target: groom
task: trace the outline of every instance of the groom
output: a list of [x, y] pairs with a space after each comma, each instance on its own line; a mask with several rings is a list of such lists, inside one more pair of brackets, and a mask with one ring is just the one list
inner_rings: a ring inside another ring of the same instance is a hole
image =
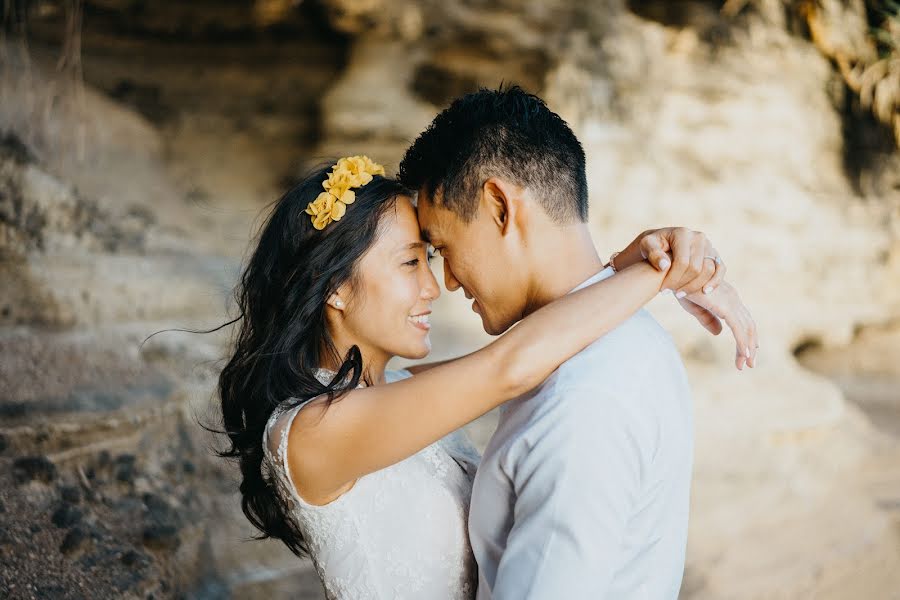
[[[504, 405], [475, 480], [469, 522], [471, 545], [479, 566], [478, 599], [577, 598], [647, 599], [676, 598], [681, 584], [686, 546], [693, 443], [692, 409], [688, 383], [680, 357], [667, 332], [643, 309], [563, 365], [535, 390]], [[500, 335], [523, 317], [570, 292], [615, 274], [598, 256], [587, 226], [588, 201], [584, 151], [569, 126], [538, 98], [514, 87], [506, 90], [483, 90], [458, 99], [437, 117], [408, 150], [400, 166], [400, 179], [418, 194], [418, 217], [425, 237], [442, 256], [447, 290], [462, 289], [489, 334]]]

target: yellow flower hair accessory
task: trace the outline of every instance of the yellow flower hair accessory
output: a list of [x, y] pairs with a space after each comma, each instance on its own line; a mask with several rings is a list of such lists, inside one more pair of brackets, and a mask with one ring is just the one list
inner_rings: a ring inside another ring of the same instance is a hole
[[314, 201], [309, 203], [305, 211], [310, 216], [315, 229], [322, 230], [333, 221], [339, 221], [345, 214], [347, 205], [352, 204], [355, 200], [355, 193], [352, 188], [358, 188], [364, 186], [372, 180], [374, 175], [385, 175], [384, 167], [370, 160], [367, 156], [358, 155], [340, 159], [334, 166], [328, 178], [323, 183], [324, 192], [320, 193]]

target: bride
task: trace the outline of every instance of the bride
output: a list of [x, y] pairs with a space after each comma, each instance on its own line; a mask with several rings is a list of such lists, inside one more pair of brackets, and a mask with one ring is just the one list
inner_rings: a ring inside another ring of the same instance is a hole
[[[385, 370], [392, 356], [419, 360], [428, 354], [431, 304], [441, 293], [429, 266], [428, 246], [420, 236], [411, 192], [365, 157], [350, 157], [317, 172], [284, 195], [273, 208], [235, 293], [241, 310], [233, 353], [218, 381], [223, 422], [231, 446], [220, 455], [239, 460], [243, 513], [264, 537], [278, 538], [299, 556], [310, 555], [329, 598], [473, 598], [477, 572], [466, 533], [467, 512], [478, 455], [459, 428], [505, 402], [537, 386], [563, 362], [621, 323], [658, 293], [667, 272], [644, 262], [617, 265], [619, 273], [540, 308], [486, 347], [456, 360], [399, 371]], [[688, 295], [726, 320], [741, 304], [732, 288], [723, 282], [712, 293]]]

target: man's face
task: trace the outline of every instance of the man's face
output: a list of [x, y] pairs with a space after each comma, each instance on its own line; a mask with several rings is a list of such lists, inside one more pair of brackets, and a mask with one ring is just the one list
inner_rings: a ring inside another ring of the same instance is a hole
[[521, 275], [521, 265], [516, 264], [514, 243], [502, 235], [502, 231], [487, 209], [480, 205], [473, 222], [466, 223], [450, 210], [436, 204], [423, 188], [418, 194], [417, 214], [423, 238], [432, 244], [443, 259], [445, 289], [452, 292], [462, 287], [466, 298], [473, 300], [472, 309], [481, 317], [484, 330], [491, 335], [500, 335], [522, 317], [526, 303], [525, 282]]

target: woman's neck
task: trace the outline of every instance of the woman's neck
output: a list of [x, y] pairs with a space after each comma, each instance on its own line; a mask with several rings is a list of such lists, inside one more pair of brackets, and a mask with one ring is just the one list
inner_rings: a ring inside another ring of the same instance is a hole
[[333, 357], [325, 352], [319, 354], [324, 358], [321, 362], [320, 367], [334, 372], [338, 371], [344, 358], [354, 344], [359, 347], [363, 361], [363, 379], [368, 379], [373, 385], [382, 384], [385, 380], [385, 372], [387, 363], [391, 357], [385, 356], [380, 352], [374, 350], [368, 349], [362, 344], [344, 343], [346, 344], [336, 344], [337, 356]]

